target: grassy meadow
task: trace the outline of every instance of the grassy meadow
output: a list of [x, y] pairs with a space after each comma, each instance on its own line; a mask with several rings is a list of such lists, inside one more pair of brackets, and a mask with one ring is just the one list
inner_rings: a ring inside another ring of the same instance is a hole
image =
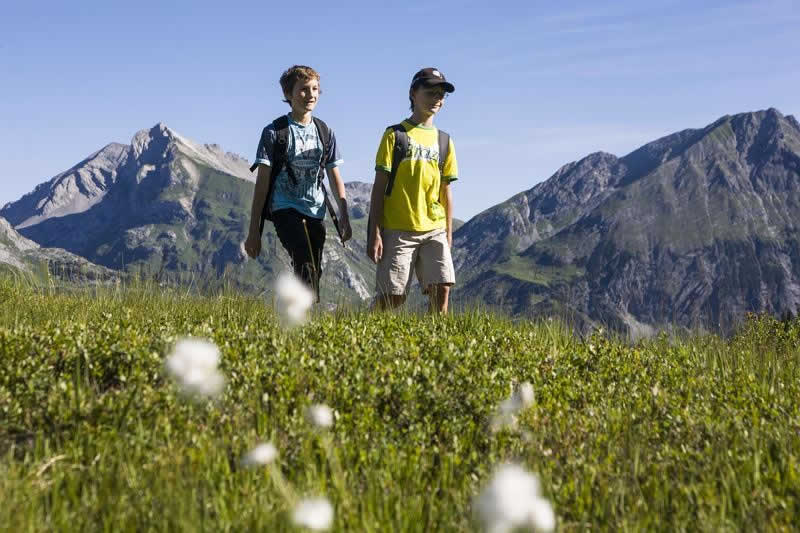
[[[7, 531], [297, 531], [291, 520], [292, 503], [304, 495], [323, 495], [334, 505], [333, 531], [479, 531], [472, 503], [496, 465], [513, 460], [539, 476], [543, 493], [555, 510], [559, 531], [791, 531], [800, 523], [800, 322], [753, 317], [736, 336], [726, 340], [710, 335], [681, 339], [659, 337], [632, 345], [602, 333], [580, 340], [561, 321], [518, 322], [477, 310], [436, 318], [412, 313], [372, 314], [360, 311], [316, 312], [310, 324], [288, 332], [275, 317], [271, 302], [224, 290], [205, 295], [143, 283], [95, 288], [63, 288], [5, 277], [0, 280], [0, 527]], [[189, 336], [207, 339], [219, 346], [226, 387], [217, 401], [196, 402], [182, 396], [164, 372], [164, 361], [177, 339]], [[520, 413], [517, 428], [491, 432], [489, 423], [498, 404], [509, 396], [511, 385], [530, 381], [536, 394], [532, 405]], [[280, 453], [274, 464], [244, 469], [242, 459], [256, 444], [271, 441]], [[325, 432], [311, 428], [304, 415], [306, 407], [324, 402], [335, 411], [333, 428]]]

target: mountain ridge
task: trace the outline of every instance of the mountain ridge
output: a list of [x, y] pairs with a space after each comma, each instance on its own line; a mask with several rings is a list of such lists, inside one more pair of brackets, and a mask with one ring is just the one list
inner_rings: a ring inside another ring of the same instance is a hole
[[[703, 128], [684, 130], [650, 142], [621, 158], [597, 152], [561, 168], [549, 179], [476, 216], [457, 232], [455, 258], [465, 277], [465, 290], [487, 303], [504, 306], [513, 313], [535, 314], [556, 302], [585, 324], [603, 322], [619, 329], [655, 327], [673, 323], [680, 326], [730, 330], [745, 312], [797, 313], [800, 258], [796, 252], [796, 230], [800, 217], [800, 128], [794, 117], [783, 117], [776, 109], [726, 116]], [[509, 285], [504, 292], [484, 288], [495, 283]], [[542, 271], [539, 281], [532, 281], [530, 271]], [[741, 268], [740, 261], [754, 267]]]
[[[746, 312], [797, 313], [800, 297], [800, 125], [794, 117], [772, 109], [723, 116], [702, 128], [685, 129], [656, 139], [621, 157], [598, 151], [560, 167], [550, 178], [476, 215], [455, 230], [453, 254], [459, 281], [453, 296], [457, 302], [480, 302], [522, 316], [565, 315], [582, 330], [602, 323], [636, 337], [666, 327], [731, 330]], [[61, 247], [101, 265], [120, 270], [144, 267], [156, 272], [205, 272], [259, 290], [288, 263], [269, 224], [265, 230], [262, 257], [248, 261], [240, 245], [245, 236], [254, 182], [247, 160], [216, 145], [194, 143], [160, 122], [135, 134], [130, 145], [110, 144], [0, 210], [27, 237], [44, 246]], [[347, 188], [354, 238], [346, 249], [337, 244], [331, 225], [325, 253], [324, 282], [335, 298], [369, 299], [375, 267], [365, 257], [366, 221], [372, 184], [348, 181]]]
[[[263, 290], [279, 270], [287, 268], [288, 260], [277, 242], [270, 224], [265, 228], [263, 254], [256, 260], [248, 260], [241, 246], [248, 227], [254, 180], [246, 159], [221, 149], [218, 145], [194, 143], [161, 122], [152, 127], [137, 132], [110, 168], [104, 168], [110, 177], [108, 186], [91, 198], [84, 194], [87, 189], [76, 186], [74, 182], [91, 172], [90, 163], [76, 165], [66, 173], [72, 180], [67, 187], [62, 184], [65, 173], [59, 174], [18, 201], [7, 204], [1, 211], [23, 234], [43, 246], [63, 248], [102, 266], [118, 270], [144, 269], [156, 273], [193, 273], [212, 278], [223, 276], [245, 288]], [[337, 250], [332, 240], [325, 250], [323, 274], [337, 298], [364, 300], [369, 297], [366, 260], [356, 253], [357, 246], [343, 251]], [[366, 209], [356, 201], [351, 204], [355, 221]], [[56, 204], [59, 209], [36, 211], [37, 206]], [[354, 223], [356, 235], [365, 230], [363, 221]], [[358, 185], [349, 185], [350, 190], [360, 190]], [[329, 228], [329, 236], [336, 233]]]

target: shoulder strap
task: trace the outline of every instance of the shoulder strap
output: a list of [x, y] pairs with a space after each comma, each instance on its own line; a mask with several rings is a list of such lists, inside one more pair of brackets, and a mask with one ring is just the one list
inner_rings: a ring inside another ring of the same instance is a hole
[[388, 182], [387, 183], [385, 195], [389, 196], [392, 191], [396, 176], [400, 163], [405, 157], [408, 150], [408, 135], [404, 126], [401, 123], [390, 126], [394, 133], [394, 144], [392, 156], [392, 164]]
[[288, 154], [289, 121], [287, 115], [282, 115], [272, 122], [273, 129], [276, 131], [276, 141], [273, 147], [273, 153], [269, 154], [272, 162], [271, 173], [271, 177], [264, 205], [262, 209], [261, 218], [260, 229], [263, 233], [263, 225], [265, 220], [272, 220], [271, 207], [273, 193], [277, 175], [279, 174], [285, 164]]
[[326, 151], [330, 149], [331, 134], [331, 130], [324, 121], [316, 117], [311, 117], [316, 126], [318, 131], [319, 137], [323, 145], [323, 151]]
[[289, 137], [290, 133], [288, 116], [282, 115], [273, 121], [273, 127], [276, 133], [276, 141], [274, 145], [274, 153], [271, 154], [272, 160], [272, 176], [275, 177], [280, 173], [288, 158]]
[[318, 135], [322, 145], [322, 153], [320, 161], [320, 167], [317, 175], [319, 184], [324, 188], [324, 169], [327, 161], [330, 156], [331, 144], [331, 130], [323, 120], [312, 116], [312, 119], [317, 129]]
[[449, 153], [450, 135], [442, 130], [438, 130], [439, 161], [439, 166], [440, 174], [443, 178], [445, 162]]

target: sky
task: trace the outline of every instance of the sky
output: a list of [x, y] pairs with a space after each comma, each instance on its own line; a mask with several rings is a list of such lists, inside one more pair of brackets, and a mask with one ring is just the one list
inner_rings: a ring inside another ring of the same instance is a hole
[[0, 11], [0, 205], [13, 201], [111, 142], [129, 143], [136, 132], [162, 122], [192, 141], [217, 144], [252, 161], [262, 127], [287, 110], [277, 81], [291, 64], [308, 64], [320, 72], [323, 94], [314, 113], [333, 128], [345, 161], [341, 169], [345, 181], [373, 181], [375, 151], [384, 128], [408, 117], [408, 87], [413, 73], [425, 66], [437, 67], [456, 87], [434, 122], [453, 137], [461, 179], [452, 185], [455, 217], [465, 220], [550, 177], [562, 166], [599, 150], [622, 156], [652, 140], [683, 129], [703, 127], [724, 115], [775, 107], [785, 115], [800, 113], [800, 0], [560, 2], [521, 1], [281, 2], [127, 1], [37, 2], [6, 3]]

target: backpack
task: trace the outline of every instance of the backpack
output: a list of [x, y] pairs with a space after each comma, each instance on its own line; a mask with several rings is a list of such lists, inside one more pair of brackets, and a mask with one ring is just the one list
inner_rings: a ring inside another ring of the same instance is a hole
[[[261, 213], [260, 230], [263, 234], [263, 227], [266, 220], [272, 221], [271, 205], [276, 179], [285, 165], [290, 180], [297, 184], [297, 178], [291, 165], [287, 165], [290, 129], [288, 115], [282, 115], [274, 120], [271, 124], [276, 133], [276, 143], [270, 158], [272, 165], [271, 177], [266, 199]], [[322, 188], [327, 204], [327, 191], [324, 186], [323, 179], [323, 171], [331, 146], [331, 131], [325, 122], [318, 118], [312, 116], [312, 120], [316, 127], [322, 146], [322, 153], [318, 175], [318, 182]], [[254, 163], [250, 168], [251, 172], [255, 171], [258, 165]], [[264, 128], [263, 136], [267, 128]]]
[[[399, 165], [407, 153], [409, 144], [407, 131], [402, 124], [397, 124], [390, 126], [394, 133], [394, 145], [392, 159], [392, 166], [386, 188], [385, 196], [391, 195]], [[443, 174], [444, 165], [449, 151], [449, 145], [450, 135], [441, 130], [438, 130], [439, 162], [440, 175]]]

